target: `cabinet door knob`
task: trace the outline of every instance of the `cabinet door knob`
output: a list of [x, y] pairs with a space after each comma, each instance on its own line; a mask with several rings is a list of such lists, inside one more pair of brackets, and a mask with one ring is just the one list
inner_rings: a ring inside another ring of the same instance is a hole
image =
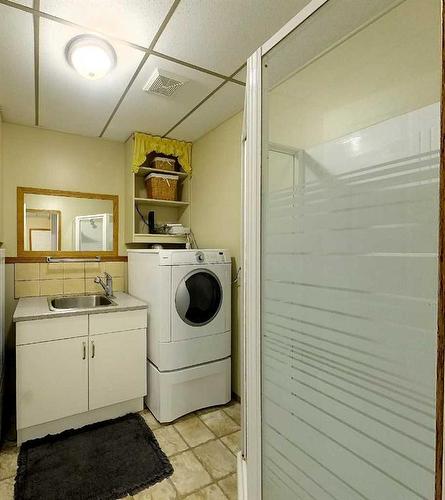
[[85, 360], [86, 358], [86, 342], [82, 342], [83, 350], [83, 358], [81, 359]]
[[94, 341], [91, 341], [92, 350], [92, 354], [91, 357], [94, 358], [95, 356], [95, 346]]

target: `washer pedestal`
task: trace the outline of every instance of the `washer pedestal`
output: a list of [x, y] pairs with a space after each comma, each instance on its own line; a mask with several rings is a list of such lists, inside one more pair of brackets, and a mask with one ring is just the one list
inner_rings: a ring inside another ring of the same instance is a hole
[[204, 408], [228, 403], [231, 399], [231, 357], [220, 360], [175, 371], [161, 372], [149, 361], [147, 361], [147, 385], [148, 393], [145, 399], [146, 404], [158, 421], [162, 423], [172, 421], [199, 408]]

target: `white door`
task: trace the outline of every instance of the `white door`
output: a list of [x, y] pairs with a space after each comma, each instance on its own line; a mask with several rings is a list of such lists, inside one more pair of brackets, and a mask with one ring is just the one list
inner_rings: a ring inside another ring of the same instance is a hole
[[146, 395], [146, 328], [121, 332], [108, 333], [90, 336], [89, 353], [90, 357], [89, 372], [89, 409], [92, 410]]
[[17, 346], [17, 424], [20, 429], [84, 412], [88, 410], [88, 336], [76, 338]]
[[220, 264], [222, 265], [182, 266], [172, 266], [172, 294], [171, 299], [172, 303], [171, 312], [172, 317], [171, 328], [173, 341], [184, 340], [214, 334], [223, 333], [230, 330], [230, 264]]

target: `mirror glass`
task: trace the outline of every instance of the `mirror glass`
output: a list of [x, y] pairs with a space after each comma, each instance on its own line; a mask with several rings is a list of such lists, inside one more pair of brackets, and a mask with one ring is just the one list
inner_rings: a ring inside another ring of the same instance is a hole
[[25, 252], [48, 252], [49, 254], [61, 252], [111, 252], [118, 246], [114, 244], [113, 215], [117, 209], [117, 197], [109, 195], [99, 195], [89, 198], [83, 193], [79, 193], [79, 198], [72, 194], [61, 195], [31, 192], [23, 188], [23, 193], [19, 202], [23, 210], [18, 222], [23, 221], [23, 227], [18, 229], [23, 238], [22, 243], [19, 237], [18, 246]]

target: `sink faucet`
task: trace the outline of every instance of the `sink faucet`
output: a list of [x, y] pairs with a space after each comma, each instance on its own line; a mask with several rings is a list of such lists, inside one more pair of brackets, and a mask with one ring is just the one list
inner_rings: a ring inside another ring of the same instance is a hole
[[104, 271], [105, 281], [99, 276], [95, 276], [94, 282], [101, 285], [104, 290], [107, 297], [113, 296], [113, 280], [111, 275]]

